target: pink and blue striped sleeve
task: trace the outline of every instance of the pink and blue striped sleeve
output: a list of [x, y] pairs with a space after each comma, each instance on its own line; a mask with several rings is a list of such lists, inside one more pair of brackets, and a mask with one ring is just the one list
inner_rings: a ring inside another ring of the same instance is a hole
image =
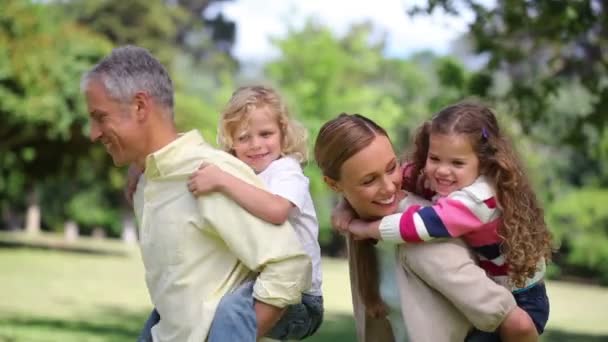
[[478, 230], [482, 229], [485, 224], [477, 215], [482, 211], [491, 210], [485, 202], [478, 203], [473, 200], [461, 199], [447, 197], [439, 199], [433, 206], [426, 206], [414, 205], [410, 206], [401, 214], [397, 214], [388, 216], [383, 219], [380, 224], [381, 239], [391, 241], [420, 242], [428, 241], [437, 238], [442, 238], [459, 237]]

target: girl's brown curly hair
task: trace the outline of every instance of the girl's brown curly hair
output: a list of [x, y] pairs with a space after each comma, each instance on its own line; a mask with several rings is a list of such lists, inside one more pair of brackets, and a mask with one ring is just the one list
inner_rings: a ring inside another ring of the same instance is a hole
[[523, 166], [511, 142], [500, 130], [495, 115], [488, 107], [474, 103], [459, 103], [443, 109], [430, 120], [422, 125], [415, 136], [413, 150], [405, 159], [411, 163], [408, 174], [414, 176], [404, 177], [403, 186], [405, 190], [419, 194], [424, 193], [423, 184], [419, 176], [424, 169], [429, 148], [429, 141], [431, 134], [463, 134], [467, 136], [479, 160], [479, 172], [490, 180], [497, 195], [498, 206], [502, 212], [502, 223], [498, 231], [503, 241], [501, 248], [506, 257], [511, 283], [518, 287], [523, 287], [527, 279], [537, 271], [540, 263], [550, 260], [552, 249], [551, 236], [544, 219], [544, 212], [538, 201], [530, 183], [525, 174]]

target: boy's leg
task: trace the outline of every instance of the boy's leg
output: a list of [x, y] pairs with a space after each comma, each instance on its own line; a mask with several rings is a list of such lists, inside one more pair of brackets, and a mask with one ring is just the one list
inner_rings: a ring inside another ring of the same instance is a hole
[[157, 324], [160, 321], [160, 317], [156, 309], [153, 309], [153, 310], [149, 316], [137, 340], [137, 342], [153, 342], [151, 331], [153, 326]]
[[257, 334], [257, 324], [254, 306], [253, 291], [253, 282], [246, 282], [234, 291], [225, 295], [221, 300], [216, 310], [207, 341], [212, 342], [240, 341], [245, 342], [255, 342]]
[[322, 323], [324, 310], [323, 305], [323, 297], [304, 294], [302, 296], [302, 303], [288, 306], [286, 312], [266, 336], [273, 339], [282, 340], [301, 340], [314, 334], [318, 329]]

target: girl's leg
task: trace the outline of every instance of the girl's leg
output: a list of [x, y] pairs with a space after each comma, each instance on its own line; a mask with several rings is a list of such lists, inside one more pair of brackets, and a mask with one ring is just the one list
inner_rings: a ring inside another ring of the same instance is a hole
[[514, 296], [519, 308], [517, 315], [509, 321], [508, 319], [501, 325], [500, 334], [504, 342], [513, 341], [538, 341], [538, 335], [543, 333], [546, 324], [548, 320], [550, 308], [545, 285], [543, 281], [521, 292], [515, 293]]
[[231, 293], [226, 294], [221, 300], [216, 310], [207, 341], [212, 342], [238, 341], [247, 342], [255, 342], [257, 334], [257, 324], [254, 306], [253, 291], [253, 282], [247, 282]]
[[531, 318], [525, 311], [518, 307], [509, 314], [500, 326], [497, 332], [499, 333], [502, 342], [538, 342], [539, 336], [535, 326]]
[[147, 320], [137, 340], [137, 342], [153, 342], [151, 331], [153, 326], [157, 324], [160, 320], [160, 317], [156, 309], [153, 309], [153, 310]]

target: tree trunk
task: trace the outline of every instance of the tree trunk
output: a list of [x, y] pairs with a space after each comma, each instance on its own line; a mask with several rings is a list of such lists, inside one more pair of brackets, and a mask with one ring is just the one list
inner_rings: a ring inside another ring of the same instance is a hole
[[26, 213], [25, 224], [26, 222], [25, 229], [28, 234], [39, 234], [41, 225], [41, 213], [39, 204], [38, 199], [38, 191], [34, 188], [29, 192], [27, 201], [28, 207]]

